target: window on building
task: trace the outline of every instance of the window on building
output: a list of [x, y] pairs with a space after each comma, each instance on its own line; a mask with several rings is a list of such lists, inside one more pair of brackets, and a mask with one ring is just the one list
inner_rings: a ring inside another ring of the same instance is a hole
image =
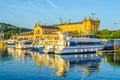
[[37, 29], [36, 34], [40, 34], [40, 30], [38, 30]]
[[38, 39], [41, 37], [37, 36], [35, 37]]

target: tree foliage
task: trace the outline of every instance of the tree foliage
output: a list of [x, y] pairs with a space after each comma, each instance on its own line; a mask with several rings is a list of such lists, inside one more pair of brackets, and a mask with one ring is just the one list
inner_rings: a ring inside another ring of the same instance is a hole
[[106, 29], [102, 29], [104, 30], [101, 30], [95, 33], [98, 38], [105, 39], [116, 38], [120, 38], [120, 30], [117, 30], [113, 31]]
[[4, 38], [7, 39], [11, 38], [11, 36], [16, 34], [17, 32], [18, 34], [22, 32], [27, 32], [32, 30], [33, 29], [22, 28], [9, 24], [4, 23], [0, 23], [2, 30], [2, 31], [4, 34]]

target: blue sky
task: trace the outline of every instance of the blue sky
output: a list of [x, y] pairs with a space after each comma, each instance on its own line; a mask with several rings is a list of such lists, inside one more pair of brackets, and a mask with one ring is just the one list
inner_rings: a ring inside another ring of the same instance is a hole
[[[94, 18], [98, 17], [99, 18], [101, 22], [100, 27], [100, 29], [102, 29], [106, 28], [111, 30], [120, 29], [120, 4], [120, 0], [0, 0], [0, 22], [3, 22], [12, 24], [20, 27], [33, 28], [34, 24], [40, 22], [38, 23], [45, 24], [43, 23], [50, 24], [58, 24], [59, 22], [59, 18], [62, 18], [64, 22], [65, 21], [68, 21], [66, 20], [71, 19], [72, 22], [78, 22], [83, 20], [86, 15], [87, 19], [90, 15], [91, 17], [91, 13], [95, 13]], [[117, 24], [114, 24], [115, 23]]]

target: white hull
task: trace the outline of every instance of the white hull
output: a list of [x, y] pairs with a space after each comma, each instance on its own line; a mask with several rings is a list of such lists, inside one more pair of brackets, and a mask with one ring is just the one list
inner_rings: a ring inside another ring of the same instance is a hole
[[7, 43], [7, 47], [11, 47], [15, 48], [15, 44], [13, 45], [8, 45]]
[[14, 47], [17, 49], [31, 49], [31, 45], [21, 45], [19, 44]]
[[54, 53], [54, 49], [53, 45], [46, 45], [44, 49], [43, 50], [44, 53]]
[[46, 46], [43, 51], [44, 52], [54, 52], [56, 54], [67, 54], [82, 53], [88, 53], [95, 52], [101, 50], [103, 50], [105, 46], [104, 45], [100, 39], [96, 38], [72, 38], [69, 33], [64, 33], [66, 34], [59, 34], [59, 38], [60, 37], [58, 41], [53, 45], [46, 45]]
[[104, 49], [104, 45], [95, 45], [97, 46], [93, 45], [94, 46], [90, 45], [91, 46], [87, 45], [89, 46], [72, 46], [74, 47], [71, 46], [65, 47], [61, 50], [60, 51], [58, 47], [58, 51], [55, 51], [56, 54], [69, 54], [74, 53], [72, 54], [77, 53], [89, 53], [99, 51]]

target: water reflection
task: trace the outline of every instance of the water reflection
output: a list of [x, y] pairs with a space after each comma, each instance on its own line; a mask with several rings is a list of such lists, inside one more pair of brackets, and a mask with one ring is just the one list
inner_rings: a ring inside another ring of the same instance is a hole
[[69, 68], [69, 63], [64, 60], [59, 56], [53, 55], [54, 54], [51, 55], [45, 54], [33, 53], [31, 54], [33, 59], [34, 60], [36, 65], [41, 66], [45, 64], [47, 67], [53, 68], [57, 69], [56, 75], [61, 76], [63, 76], [64, 72], [68, 70]]
[[24, 50], [12, 48], [7, 48], [8, 54], [9, 55], [10, 55], [14, 58], [18, 60], [26, 60], [29, 56], [30, 51], [28, 50]]
[[0, 53], [5, 53], [6, 51], [6, 47], [5, 46], [1, 47], [0, 45]]
[[0, 63], [10, 60], [11, 58], [7, 53], [6, 47], [2, 47], [1, 49], [0, 47]]
[[[82, 79], [83, 79], [85, 75], [89, 75], [90, 76], [94, 74], [96, 74], [96, 72], [99, 72], [99, 65], [100, 61], [103, 56], [102, 55], [92, 54], [84, 54], [68, 55], [63, 55], [47, 54], [41, 54], [38, 52], [33, 52], [29, 50], [23, 50], [11, 48], [7, 48], [7, 52], [4, 52], [4, 55], [6, 55], [6, 57], [10, 56], [10, 58], [8, 58], [10, 61], [11, 57], [12, 59], [25, 61], [28, 60], [29, 57], [32, 57], [32, 61], [33, 60], [35, 65], [38, 66], [42, 66], [42, 67], [39, 68], [44, 68], [43, 66], [46, 66], [46, 67], [52, 69], [50, 70], [54, 70], [54, 76], [64, 77], [68, 76], [68, 73], [73, 73], [71, 72], [76, 73], [72, 71], [77, 71], [77, 75], [78, 74], [82, 75]], [[4, 59], [3, 58], [1, 59], [0, 60], [3, 60], [5, 59], [5, 56]], [[31, 63], [30, 65], [32, 65]]]
[[82, 70], [80, 71], [83, 71], [83, 73], [90, 74], [94, 72], [97, 72], [99, 69], [99, 63], [101, 59], [103, 56], [102, 55], [92, 54], [78, 54], [80, 55], [76, 54], [78, 55], [68, 55], [70, 56], [66, 55], [63, 55], [62, 58], [63, 59], [66, 61], [68, 61], [70, 65], [70, 68], [74, 67], [74, 68], [78, 67]]
[[77, 69], [81, 71], [82, 71], [83, 74], [90, 74], [98, 71], [99, 69], [99, 64], [100, 60], [102, 57], [101, 55], [93, 54], [81, 54], [77, 55], [79, 54], [75, 55], [60, 55], [62, 56], [58, 55], [53, 55], [55, 54], [50, 55], [46, 54], [33, 53], [31, 54], [34, 61], [37, 66], [41, 66], [45, 64], [47, 67], [51, 67], [52, 68], [57, 69], [56, 74], [58, 76], [62, 76], [60, 77], [66, 76], [66, 73], [70, 71], [72, 68]]
[[116, 66], [120, 66], [120, 53], [111, 53], [107, 54], [104, 54], [104, 61], [107, 62], [112, 65]]

